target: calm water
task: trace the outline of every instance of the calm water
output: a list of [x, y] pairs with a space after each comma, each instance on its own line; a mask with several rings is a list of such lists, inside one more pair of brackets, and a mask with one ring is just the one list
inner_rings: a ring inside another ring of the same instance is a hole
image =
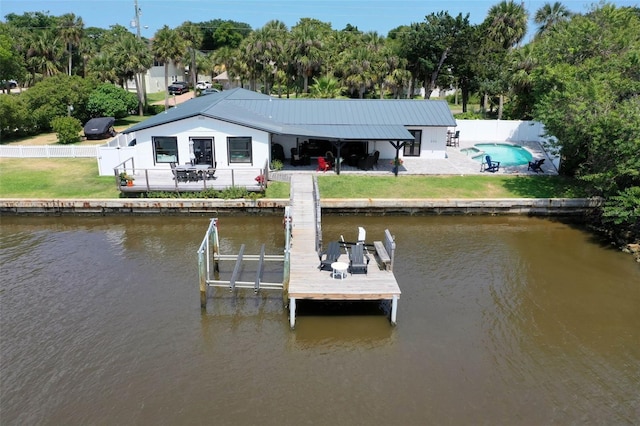
[[[636, 424], [640, 423], [640, 269], [629, 256], [599, 245], [578, 229], [558, 222], [528, 218], [390, 217], [377, 218], [331, 217], [323, 219], [324, 238], [355, 237], [358, 224], [366, 227], [368, 239], [380, 239], [386, 227], [397, 237], [396, 275], [402, 290], [396, 327], [392, 327], [377, 305], [365, 307], [332, 304], [319, 316], [317, 305], [301, 307], [295, 330], [290, 330], [280, 294], [238, 297], [222, 289], [203, 315], [200, 310], [195, 252], [208, 225], [208, 218], [2, 218], [0, 230], [1, 289], [0, 421], [4, 425], [82, 425], [145, 424], [286, 425], [453, 424], [457, 425]], [[282, 252], [281, 218], [275, 217], [222, 218], [220, 222], [223, 250], [230, 253], [246, 242], [246, 253], [257, 253], [260, 242], [266, 242], [270, 255]]]

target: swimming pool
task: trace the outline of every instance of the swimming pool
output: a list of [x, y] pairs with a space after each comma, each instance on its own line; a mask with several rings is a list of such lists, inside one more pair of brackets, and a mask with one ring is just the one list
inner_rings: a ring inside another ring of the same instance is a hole
[[485, 156], [489, 155], [493, 161], [497, 161], [501, 163], [501, 166], [514, 166], [525, 165], [533, 159], [532, 154], [526, 149], [520, 146], [516, 145], [501, 143], [480, 143], [482, 144], [477, 144], [470, 148], [466, 148], [461, 150], [472, 157], [476, 161], [482, 162]]

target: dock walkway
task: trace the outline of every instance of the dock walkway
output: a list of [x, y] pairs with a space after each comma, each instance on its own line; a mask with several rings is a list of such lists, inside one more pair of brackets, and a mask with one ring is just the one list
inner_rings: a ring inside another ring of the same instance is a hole
[[[307, 174], [293, 176], [291, 182], [292, 243], [290, 250], [290, 270], [288, 292], [291, 328], [295, 326], [295, 318], [296, 300], [300, 299], [319, 300], [392, 300], [391, 323], [396, 324], [397, 302], [401, 293], [400, 289], [393, 273], [379, 266], [373, 253], [369, 253], [370, 261], [367, 274], [349, 274], [344, 279], [334, 278], [330, 271], [321, 271], [318, 267], [320, 262], [316, 248], [316, 219], [316, 211], [313, 190], [313, 176]], [[338, 261], [349, 263], [348, 256], [343, 252]]]

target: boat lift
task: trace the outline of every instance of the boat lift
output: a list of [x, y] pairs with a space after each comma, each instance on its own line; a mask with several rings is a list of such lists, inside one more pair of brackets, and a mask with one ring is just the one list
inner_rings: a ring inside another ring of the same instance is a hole
[[[218, 222], [218, 218], [212, 218], [204, 238], [198, 250], [199, 281], [200, 287], [201, 308], [206, 309], [208, 287], [227, 287], [231, 290], [238, 288], [253, 289], [256, 293], [260, 290], [283, 290], [284, 286], [283, 282], [277, 283], [262, 282], [262, 278], [265, 262], [285, 262], [287, 255], [265, 255], [265, 244], [261, 246], [260, 255], [245, 254], [245, 245], [241, 244], [238, 254], [225, 255], [220, 253]], [[243, 261], [257, 261], [258, 263], [254, 281], [238, 281]], [[235, 261], [235, 266], [229, 280], [219, 280], [219, 264], [220, 260]], [[285, 215], [285, 224], [287, 229], [289, 222]], [[287, 247], [289, 247], [289, 241], [287, 237]]]

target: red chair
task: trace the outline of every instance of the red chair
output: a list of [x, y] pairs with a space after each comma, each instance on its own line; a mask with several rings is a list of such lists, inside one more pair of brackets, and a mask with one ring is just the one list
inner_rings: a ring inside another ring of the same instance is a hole
[[318, 157], [318, 166], [316, 170], [317, 171], [321, 171], [326, 172], [327, 170], [331, 170], [331, 165], [322, 157]]

